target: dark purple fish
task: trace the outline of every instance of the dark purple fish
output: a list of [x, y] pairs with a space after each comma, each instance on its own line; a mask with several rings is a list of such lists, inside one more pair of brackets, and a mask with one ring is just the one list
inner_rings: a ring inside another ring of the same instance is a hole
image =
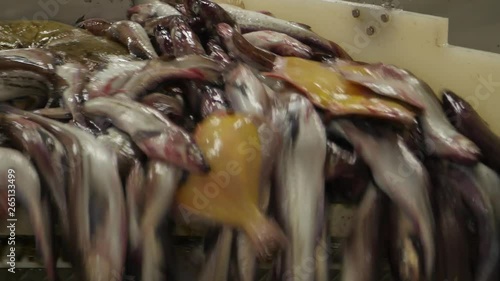
[[104, 19], [98, 18], [91, 18], [78, 23], [77, 27], [84, 29], [88, 31], [94, 35], [103, 37], [107, 35], [108, 30], [112, 24], [111, 22]]
[[459, 132], [474, 142], [478, 146], [482, 153], [481, 158], [482, 162], [490, 167], [500, 174], [500, 161], [497, 156], [500, 155], [500, 137], [493, 133], [489, 127], [489, 126], [469, 103], [454, 93], [448, 90], [443, 92], [442, 100], [443, 100], [442, 106], [449, 120]]
[[[22, 153], [15, 150], [0, 147], [0, 157], [3, 161], [0, 161], [0, 192], [3, 196], [1, 205], [7, 204], [6, 209], [8, 217], [15, 219], [16, 207], [21, 205], [28, 211], [32, 230], [35, 235], [37, 247], [40, 251], [46, 270], [48, 279], [53, 281], [57, 279], [55, 268], [55, 264], [52, 247], [52, 243], [50, 231], [50, 222], [44, 214], [45, 213], [42, 204], [42, 191], [39, 176], [35, 168], [28, 159]], [[15, 228], [16, 223], [7, 222], [7, 225], [14, 225]], [[11, 212], [14, 216], [10, 215]]]
[[174, 47], [173, 42], [170, 31], [165, 27], [160, 26], [155, 29], [153, 37], [154, 36], [155, 39], [157, 48], [158, 48], [160, 54], [165, 57], [175, 57], [174, 52]]
[[86, 102], [83, 111], [87, 115], [93, 118], [104, 118], [110, 120], [114, 126], [128, 134], [136, 144], [149, 158], [166, 161], [184, 169], [196, 172], [203, 172], [209, 170], [201, 152], [191, 136], [181, 128], [176, 125], [167, 119], [159, 112], [149, 107], [134, 101], [122, 95], [118, 95], [114, 97], [101, 97]]
[[370, 168], [376, 185], [399, 207], [410, 220], [412, 225], [417, 232], [417, 237], [422, 246], [425, 265], [425, 276], [430, 278], [433, 272], [435, 260], [434, 223], [428, 191], [429, 191], [430, 179], [424, 167], [405, 145], [404, 140], [389, 128], [363, 123], [356, 123], [346, 120], [340, 120], [331, 122], [329, 129], [342, 136], [351, 143], [355, 150]]
[[500, 263], [500, 238], [498, 230], [498, 224], [492, 202], [489, 196], [488, 187], [483, 186], [471, 168], [451, 163], [448, 164], [447, 171], [447, 183], [454, 191], [461, 195], [462, 199], [471, 211], [476, 221], [479, 242], [478, 249], [478, 256], [476, 260], [475, 269], [474, 280], [479, 281], [483, 281], [498, 280], [497, 272], [499, 261]]
[[174, 15], [181, 15], [178, 10], [171, 6], [167, 4], [163, 3], [159, 1], [153, 1], [152, 3], [140, 4], [132, 7], [128, 9], [127, 14], [127, 18], [142, 25], [149, 19], [158, 17]]
[[257, 31], [249, 33], [243, 35], [246, 40], [256, 47], [269, 51], [281, 56], [291, 56], [303, 58], [307, 59], [311, 58], [312, 54], [312, 49], [308, 46], [293, 38], [285, 34], [277, 32], [271, 31]]
[[346, 241], [344, 248], [344, 253], [342, 269], [342, 281], [377, 281], [380, 261], [382, 236], [381, 229], [382, 218], [384, 217], [384, 195], [371, 183], [365, 193], [356, 213], [351, 231]]
[[471, 261], [472, 254], [466, 245], [473, 243], [469, 239], [469, 231], [467, 227], [469, 212], [462, 199], [461, 194], [456, 192], [448, 183], [448, 174], [443, 163], [439, 162], [428, 168], [433, 177], [433, 194], [435, 209], [437, 241], [436, 246], [437, 261], [436, 268], [436, 280], [454, 280], [461, 281], [474, 280], [473, 275]]
[[200, 17], [205, 24], [205, 25], [209, 30], [213, 30], [218, 24], [223, 23], [227, 24], [233, 28], [239, 31], [239, 28], [236, 22], [231, 15], [227, 13], [225, 9], [224, 9], [218, 4], [209, 0], [185, 0], [184, 4], [188, 12], [191, 16]]
[[114, 40], [119, 42], [126, 46], [131, 54], [143, 59], [150, 59], [158, 57], [158, 55], [155, 50], [147, 34], [142, 26], [136, 22], [123, 20], [115, 22], [110, 26], [107, 32], [108, 36]]
[[275, 60], [279, 57], [272, 53], [256, 47], [249, 42], [237, 31], [229, 25], [225, 23], [221, 23], [216, 26], [216, 30], [225, 47], [228, 51], [230, 56], [234, 59], [238, 59], [262, 71], [270, 71], [274, 68]]

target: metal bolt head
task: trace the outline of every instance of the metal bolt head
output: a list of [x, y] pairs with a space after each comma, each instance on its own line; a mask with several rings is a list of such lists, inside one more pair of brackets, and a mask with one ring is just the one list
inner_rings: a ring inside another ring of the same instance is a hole
[[371, 36], [372, 35], [375, 33], [375, 28], [373, 26], [369, 26], [371, 27], [368, 27], [366, 31], [367, 35]]
[[360, 11], [359, 9], [356, 9], [352, 10], [352, 15], [354, 18], [358, 18], [360, 15]]
[[389, 20], [389, 15], [385, 14], [382, 14], [381, 17], [382, 22], [388, 22]]

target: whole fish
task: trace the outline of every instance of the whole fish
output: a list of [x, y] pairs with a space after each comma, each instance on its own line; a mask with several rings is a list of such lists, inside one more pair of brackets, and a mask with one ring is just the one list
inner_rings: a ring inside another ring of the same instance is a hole
[[68, 63], [57, 67], [57, 73], [65, 82], [66, 86], [62, 90], [62, 96], [64, 107], [68, 109], [71, 113], [73, 117], [74, 122], [81, 125], [85, 125], [86, 123], [84, 117], [81, 113], [80, 108], [80, 104], [83, 99], [82, 95], [86, 82], [88, 71], [83, 65], [74, 63]]
[[68, 174], [70, 186], [68, 193], [68, 216], [70, 224], [70, 234], [73, 238], [72, 255], [72, 261], [82, 280], [98, 281], [103, 280], [121, 280], [124, 266], [127, 233], [126, 224], [125, 201], [118, 172], [117, 162], [115, 154], [91, 135], [77, 128], [64, 124], [27, 112], [0, 104], [0, 112], [17, 114], [39, 124], [56, 137], [65, 148], [68, 159]]
[[165, 163], [152, 160], [148, 164], [145, 181], [143, 188], [145, 199], [145, 205], [142, 216], [140, 226], [140, 250], [142, 253], [142, 265], [141, 280], [161, 281], [165, 279], [165, 273], [163, 273], [163, 264], [167, 262], [167, 258], [162, 251], [163, 248], [162, 243], [163, 238], [159, 232], [159, 228], [169, 213], [182, 173], [180, 169]]
[[146, 155], [152, 159], [164, 160], [185, 169], [196, 172], [207, 171], [208, 167], [204, 160], [203, 155], [190, 135], [182, 129], [164, 117], [157, 111], [121, 95], [113, 97], [101, 97], [86, 102], [83, 111], [85, 114], [94, 118], [99, 117], [103, 117], [110, 120], [117, 128], [127, 133], [135, 143]]
[[260, 70], [267, 71], [271, 71], [275, 65], [275, 61], [278, 57], [277, 55], [262, 49], [256, 47], [249, 42], [236, 30], [226, 23], [221, 23], [216, 26], [217, 34], [228, 51], [230, 56], [234, 59], [242, 60], [244, 62]]
[[0, 71], [0, 102], [7, 102], [9, 101], [14, 102], [14, 100], [20, 101], [26, 106], [22, 106], [26, 109], [33, 109], [43, 107], [47, 104], [50, 97], [53, 91], [53, 85], [43, 76], [35, 72], [22, 70], [11, 70], [7, 71]]
[[35, 165], [39, 174], [43, 184], [47, 187], [57, 214], [59, 223], [64, 239], [69, 239], [69, 224], [67, 216], [68, 208], [66, 200], [67, 192], [70, 189], [67, 174], [67, 163], [68, 161], [65, 150], [61, 143], [53, 135], [38, 124], [28, 120], [18, 115], [12, 114], [6, 114], [1, 123], [7, 135], [17, 149], [29, 156]]
[[365, 86], [378, 93], [400, 99], [415, 106], [419, 106], [423, 108], [423, 113], [420, 121], [422, 125], [426, 143], [428, 155], [435, 155], [438, 157], [449, 159], [464, 164], [473, 164], [477, 162], [480, 151], [476, 145], [460, 133], [451, 125], [441, 107], [440, 102], [429, 85], [419, 79], [409, 72], [391, 65], [380, 64], [368, 65], [361, 65], [351, 62], [338, 62], [336, 66], [347, 80]]
[[283, 118], [275, 120], [276, 124], [282, 123], [283, 142], [278, 159], [276, 178], [277, 217], [289, 241], [289, 246], [285, 248], [280, 261], [280, 275], [282, 280], [315, 280], [315, 257], [317, 244], [321, 237], [325, 222], [324, 189], [324, 168], [326, 157], [326, 134], [325, 129], [320, 118], [309, 101], [299, 94], [281, 94], [280, 98], [283, 105], [283, 113], [275, 118]]
[[434, 224], [428, 191], [430, 182], [429, 176], [423, 166], [406, 146], [403, 139], [390, 129], [372, 124], [355, 123], [347, 120], [341, 120], [331, 122], [329, 129], [334, 131], [348, 140], [370, 168], [376, 185], [398, 206], [411, 221], [412, 225], [417, 231], [417, 238], [421, 244], [425, 263], [425, 276], [430, 279], [435, 261]]
[[[259, 129], [260, 133], [259, 135], [263, 148], [262, 156], [264, 160], [264, 164], [262, 168], [260, 194], [260, 207], [263, 212], [268, 212], [271, 189], [271, 175], [274, 170], [277, 156], [279, 136], [278, 130], [273, 127], [271, 116], [272, 113], [271, 108], [272, 101], [266, 89], [250, 68], [243, 64], [239, 63], [225, 75], [225, 92], [232, 107], [235, 112], [244, 113], [262, 120], [262, 124]], [[240, 281], [254, 280], [256, 273], [256, 253], [251, 244], [250, 240], [245, 233], [236, 233], [238, 268]]]
[[77, 24], [77, 27], [84, 29], [88, 31], [94, 35], [103, 37], [107, 35], [108, 30], [112, 24], [112, 23], [104, 19], [98, 18], [90, 18], [92, 19], [87, 19]]
[[492, 132], [488, 125], [469, 103], [454, 93], [448, 90], [443, 92], [442, 101], [442, 107], [449, 120], [459, 132], [474, 142], [478, 146], [481, 151], [481, 161], [490, 167], [500, 174], [500, 162], [495, 155], [500, 155], [500, 138]]
[[127, 14], [127, 18], [142, 25], [149, 19], [164, 16], [177, 15], [181, 15], [181, 13], [173, 7], [167, 4], [163, 3], [159, 1], [153, 1], [152, 3], [140, 4], [132, 7], [128, 9]]
[[257, 31], [249, 33], [243, 35], [245, 39], [253, 45], [257, 47], [274, 53], [281, 56], [293, 56], [307, 59], [311, 58], [312, 54], [312, 49], [308, 46], [293, 38], [285, 34], [277, 32], [271, 31]]
[[342, 281], [365, 281], [378, 280], [378, 271], [381, 253], [381, 249], [382, 235], [380, 227], [384, 213], [384, 196], [372, 182], [363, 196], [355, 215], [354, 222], [344, 248], [344, 254], [342, 268]]
[[348, 80], [360, 84], [369, 88], [378, 94], [400, 100], [420, 109], [426, 109], [430, 106], [428, 104], [419, 93], [414, 93], [419, 90], [414, 86], [416, 78], [409, 77], [410, 74], [401, 69], [396, 68], [395, 66], [382, 64], [369, 64], [351, 61], [336, 60], [333, 64], [333, 67], [343, 75]]
[[197, 35], [193, 31], [187, 22], [180, 16], [173, 18], [170, 23], [171, 29], [171, 36], [173, 44], [174, 52], [175, 57], [181, 57], [189, 55], [205, 55], [205, 51]]
[[346, 59], [351, 59], [349, 55], [338, 45], [322, 37], [308, 29], [298, 24], [269, 16], [261, 13], [240, 8], [232, 5], [224, 4], [219, 5], [233, 18], [244, 33], [255, 31], [268, 30], [286, 34], [304, 43], [310, 45], [315, 46], [331, 53], [336, 57]]
[[136, 99], [149, 90], [152, 90], [159, 86], [163, 82], [174, 79], [188, 79], [212, 82], [217, 82], [223, 67], [219, 63], [204, 57], [196, 55], [186, 56], [168, 62], [160, 61], [150, 61], [148, 65], [138, 73], [134, 75], [117, 91], [114, 93], [124, 93], [132, 99]]
[[150, 40], [143, 27], [139, 24], [135, 22], [131, 21], [124, 21], [116, 21], [110, 26], [107, 32], [108, 36], [113, 39], [121, 43], [126, 46], [131, 54], [143, 59], [148, 59], [157, 58], [158, 56]]
[[101, 96], [106, 96], [114, 94], [117, 91], [135, 74], [141, 72], [145, 68], [148, 63], [147, 61], [136, 61], [132, 62], [128, 61], [117, 61], [108, 64], [102, 69], [95, 72], [90, 78], [86, 86], [87, 98], [85, 99], [90, 99]]
[[102, 135], [97, 136], [97, 140], [101, 141], [110, 149], [116, 153], [117, 157], [119, 173], [123, 183], [126, 179], [134, 165], [135, 161], [143, 159], [143, 155], [139, 148], [135, 145], [129, 136], [125, 133], [115, 128], [111, 127], [106, 130]]
[[[51, 235], [49, 232], [50, 228], [50, 221], [47, 221], [42, 204], [42, 194], [40, 180], [35, 168], [27, 158], [22, 153], [15, 150], [0, 147], [0, 157], [2, 160], [0, 163], [0, 192], [4, 197], [2, 203], [8, 204], [7, 213], [8, 217], [14, 219], [16, 210], [15, 206], [22, 205], [28, 212], [32, 230], [35, 235], [37, 247], [40, 251], [46, 269], [48, 280], [56, 280], [55, 263], [53, 255]], [[8, 226], [14, 226], [17, 224], [7, 222]]]
[[473, 214], [476, 221], [479, 241], [478, 250], [478, 256], [476, 260], [474, 280], [479, 281], [483, 281], [498, 280], [497, 271], [500, 260], [500, 238], [498, 230], [498, 223], [495, 217], [495, 212], [488, 192], [488, 188], [484, 187], [474, 174], [471, 168], [452, 163], [449, 163], [447, 173], [448, 183], [455, 192], [459, 193], [466, 204]]

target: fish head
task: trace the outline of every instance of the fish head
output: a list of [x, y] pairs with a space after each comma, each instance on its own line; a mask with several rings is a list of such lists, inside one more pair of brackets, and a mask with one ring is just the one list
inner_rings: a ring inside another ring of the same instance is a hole
[[218, 36], [225, 42], [227, 42], [227, 40], [231, 40], [234, 33], [234, 30], [229, 24], [225, 23], [221, 23], [216, 26], [216, 31]]
[[479, 116], [475, 111], [471, 104], [457, 95], [457, 94], [449, 90], [444, 90], [442, 94], [442, 106], [445, 113], [448, 118], [455, 127], [461, 127], [460, 123], [464, 119], [473, 117], [477, 117]]
[[179, 131], [168, 134], [155, 132], [141, 132], [134, 136], [135, 142], [148, 157], [166, 161], [181, 168], [194, 172], [207, 172], [209, 168], [205, 161], [204, 156], [192, 138], [187, 133], [180, 131]]
[[225, 75], [226, 87], [226, 93], [233, 108], [238, 111], [243, 111], [246, 113], [262, 116], [271, 110], [271, 101], [263, 84], [255, 75], [251, 68], [241, 63], [239, 63]]

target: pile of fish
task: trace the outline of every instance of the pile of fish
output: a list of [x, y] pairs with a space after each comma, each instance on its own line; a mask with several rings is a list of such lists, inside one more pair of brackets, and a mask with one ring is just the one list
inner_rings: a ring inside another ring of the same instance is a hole
[[500, 140], [468, 103], [450, 91], [444, 91], [440, 101], [428, 85], [406, 70], [382, 63], [371, 64], [355, 61], [336, 44], [314, 33], [308, 26], [275, 18], [271, 13], [251, 11], [206, 0], [186, 0], [178, 5], [173, 1], [153, 2], [129, 8], [126, 20], [111, 22], [105, 19], [83, 19], [73, 27], [56, 22], [16, 21], [0, 23], [0, 219], [8, 217], [9, 170], [15, 171], [17, 203], [27, 209], [49, 280], [57, 280], [54, 229], [57, 225], [60, 245], [82, 281], [122, 280], [125, 272], [145, 281], [180, 280], [176, 258], [172, 251], [172, 237], [175, 226], [197, 227], [206, 233], [204, 263], [196, 280], [255, 280], [260, 262], [273, 264], [272, 280], [329, 281], [330, 253], [326, 211], [330, 192], [348, 197], [359, 205], [356, 217], [343, 249], [342, 281], [375, 281], [382, 262], [389, 259], [395, 281], [449, 280], [480, 281], [498, 280], [500, 268]]

